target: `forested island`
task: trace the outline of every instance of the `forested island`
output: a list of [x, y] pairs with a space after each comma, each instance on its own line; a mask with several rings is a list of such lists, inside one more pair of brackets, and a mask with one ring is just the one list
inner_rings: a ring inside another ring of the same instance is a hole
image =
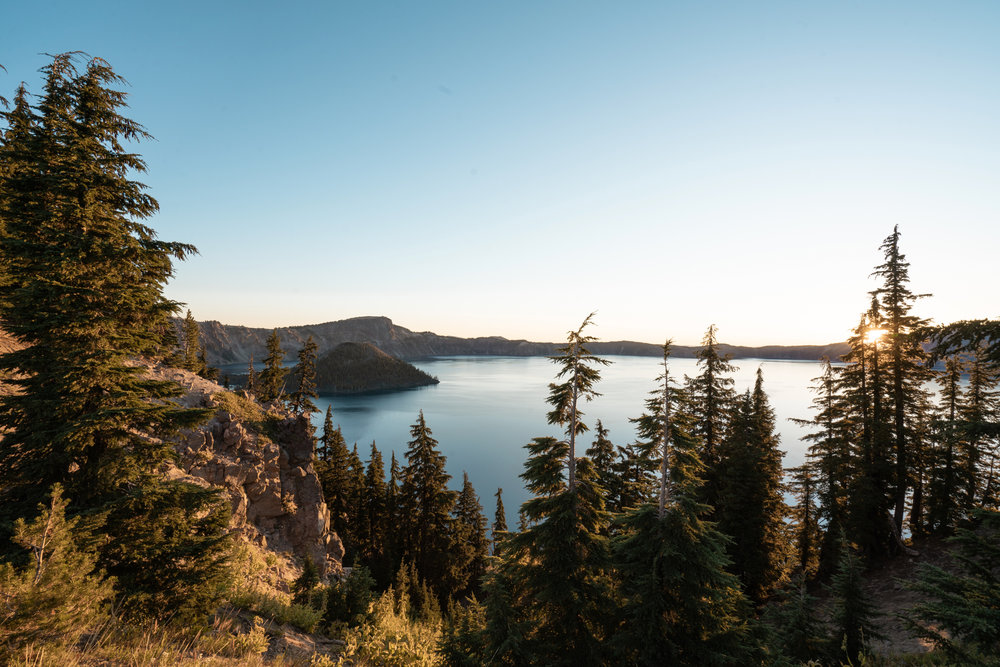
[[[196, 250], [185, 243], [159, 240], [146, 222], [158, 205], [136, 178], [146, 165], [122, 143], [147, 136], [124, 112], [123, 84], [107, 62], [73, 53], [53, 57], [37, 98], [21, 85], [4, 108], [0, 160], [0, 324], [6, 335], [0, 355], [0, 658], [10, 664], [595, 665], [1000, 664], [1000, 322], [981, 320], [934, 326], [913, 314], [921, 293], [912, 290], [899, 228], [885, 237], [873, 275], [877, 281], [840, 358], [829, 357], [810, 390], [815, 397], [806, 464], [785, 470], [764, 375], [742, 395], [733, 390], [732, 366], [711, 325], [697, 351], [698, 375], [678, 378], [671, 369], [672, 344], [659, 345], [660, 374], [649, 379], [649, 399], [635, 408], [636, 441], [613, 444], [597, 416], [582, 414], [582, 403], [599, 392], [603, 359], [588, 316], [552, 354], [553, 378], [544, 408], [561, 437], [537, 437], [525, 445], [523, 481], [533, 497], [520, 508], [518, 526], [507, 526], [502, 490], [485, 489], [497, 507], [490, 522], [468, 475], [455, 485], [424, 413], [415, 414], [409, 442], [348, 447], [329, 410], [318, 434], [309, 419], [328, 367], [384, 359], [374, 348], [340, 346], [325, 358], [309, 335], [295, 346], [291, 369], [277, 329], [266, 340], [264, 370], [250, 368], [245, 388], [233, 392], [220, 386], [204, 331], [190, 315], [178, 329], [179, 304], [163, 296], [174, 265]], [[872, 583], [913, 566], [914, 603], [897, 617], [881, 616]], [[919, 636], [923, 650], [901, 652], [883, 636]], [[579, 439], [590, 430], [596, 437], [586, 450]], [[371, 381], [363, 364], [355, 382]]]

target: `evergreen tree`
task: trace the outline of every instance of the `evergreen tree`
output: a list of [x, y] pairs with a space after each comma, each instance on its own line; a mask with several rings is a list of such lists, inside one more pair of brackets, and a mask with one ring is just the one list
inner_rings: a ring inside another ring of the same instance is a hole
[[[113, 88], [122, 81], [104, 60], [90, 59], [82, 72], [76, 68], [76, 54], [62, 54], [43, 70], [46, 80], [39, 106], [26, 116], [23, 105], [15, 107], [15, 125], [31, 128], [29, 137], [4, 133], [4, 156], [21, 156], [4, 175], [0, 197], [1, 244], [6, 272], [0, 290], [0, 324], [26, 347], [0, 357], [0, 371], [15, 375], [19, 392], [0, 400], [0, 429], [6, 429], [0, 455], [0, 530], [8, 532], [12, 516], [30, 516], [34, 505], [51, 485], [61, 482], [76, 501], [76, 510], [89, 516], [91, 532], [104, 532], [97, 563], [117, 578], [123, 612], [157, 615], [169, 610], [198, 617], [214, 599], [228, 572], [226, 532], [228, 517], [217, 494], [189, 484], [162, 481], [155, 471], [173, 455], [168, 437], [179, 428], [191, 427], [207, 417], [208, 410], [183, 410], [169, 400], [182, 392], [176, 383], [150, 380], [132, 360], [162, 353], [162, 327], [179, 306], [162, 295], [163, 286], [172, 274], [172, 262], [195, 251], [190, 245], [159, 241], [153, 230], [141, 222], [157, 211], [157, 203], [131, 175], [146, 170], [141, 157], [124, 149], [123, 142], [148, 138], [142, 126], [120, 115], [126, 94]], [[176, 534], [164, 526], [182, 526]]]
[[292, 373], [297, 377], [298, 386], [291, 396], [291, 408], [298, 414], [305, 414], [314, 412], [318, 409], [310, 399], [319, 397], [316, 390], [316, 370], [317, 346], [310, 335], [305, 344], [298, 354], [298, 363]]
[[1000, 665], [1000, 560], [1000, 512], [978, 511], [973, 526], [960, 528], [951, 541], [958, 545], [959, 570], [950, 572], [929, 564], [922, 565], [919, 580], [911, 587], [924, 595], [924, 600], [916, 605], [907, 618], [910, 628], [942, 649], [950, 664], [973, 665]]
[[332, 405], [328, 405], [325, 415], [321, 436], [317, 443], [315, 454], [316, 460], [325, 462], [330, 459], [335, 429], [333, 424], [332, 411]]
[[491, 633], [488, 653], [503, 651], [515, 655], [530, 655], [533, 664], [560, 665], [604, 665], [613, 598], [609, 574], [610, 562], [606, 533], [608, 520], [591, 461], [585, 457], [578, 461], [576, 487], [569, 490], [566, 476], [569, 442], [548, 437], [536, 438], [526, 446], [530, 454], [521, 477], [534, 497], [521, 506], [530, 525], [504, 539], [501, 580], [509, 587], [504, 598], [513, 607], [502, 616], [524, 630], [523, 641], [514, 646], [507, 640], [495, 645], [497, 637]]
[[695, 419], [677, 411], [678, 392], [670, 392], [668, 412], [671, 416], [670, 439], [667, 446], [670, 465], [660, 467], [671, 476], [662, 516], [658, 504], [648, 503], [628, 513], [618, 521], [622, 535], [615, 542], [614, 561], [620, 578], [623, 601], [618, 629], [612, 640], [616, 664], [661, 665], [751, 664], [754, 648], [745, 623], [745, 603], [737, 579], [726, 570], [729, 562], [725, 552], [725, 537], [704, 519], [709, 508], [700, 502], [702, 464], [696, 450], [696, 440], [689, 434]]
[[481, 580], [486, 570], [486, 560], [489, 555], [489, 541], [487, 537], [487, 522], [477, 495], [468, 477], [467, 473], [463, 473], [463, 485], [456, 502], [454, 511], [456, 540], [455, 567], [460, 573], [459, 579], [464, 579], [468, 582], [465, 591], [457, 590], [461, 592], [475, 593], [480, 590]]
[[73, 643], [81, 633], [97, 624], [106, 616], [106, 606], [113, 593], [113, 580], [105, 578], [96, 568], [96, 556], [80, 548], [78, 536], [78, 521], [65, 516], [68, 501], [62, 498], [60, 485], [54, 485], [49, 503], [40, 507], [40, 513], [30, 524], [19, 518], [14, 527], [13, 542], [30, 553], [30, 560], [24, 568], [17, 570], [9, 563], [0, 563], [0, 628], [5, 639], [0, 646], [0, 658], [14, 658], [13, 653], [5, 656], [5, 649], [16, 651], [21, 645], [31, 642]]
[[248, 367], [246, 389], [247, 395], [256, 397], [258, 389], [256, 371], [254, 365], [253, 355], [251, 352]]
[[613, 465], [615, 496], [612, 509], [617, 512], [623, 512], [651, 501], [654, 496], [656, 487], [655, 472], [658, 464], [654, 458], [656, 443], [646, 441], [617, 447], [617, 458]]
[[360, 555], [362, 560], [369, 568], [377, 579], [385, 579], [391, 576], [393, 564], [387, 560], [386, 543], [390, 526], [388, 521], [387, 490], [383, 457], [373, 441], [371, 448], [371, 453], [365, 478], [364, 513], [360, 520], [362, 521]]
[[411, 428], [411, 437], [406, 454], [407, 463], [403, 471], [402, 495], [408, 518], [405, 549], [408, 558], [415, 566], [417, 572], [442, 599], [454, 591], [448, 589], [456, 585], [464, 589], [465, 582], [456, 582], [452, 577], [450, 552], [453, 545], [451, 513], [458, 495], [446, 487], [451, 478], [445, 470], [446, 457], [441, 453], [421, 410], [416, 423]]
[[201, 349], [199, 340], [200, 334], [200, 329], [190, 310], [187, 310], [186, 316], [183, 325], [183, 368], [197, 373], [201, 371], [200, 364]]
[[308, 605], [313, 590], [320, 582], [319, 570], [310, 555], [306, 555], [303, 561], [303, 566], [300, 574], [292, 584], [293, 603], [301, 605]]
[[850, 545], [844, 545], [841, 550], [841, 560], [832, 581], [831, 591], [834, 599], [834, 607], [832, 615], [833, 631], [830, 641], [830, 651], [833, 656], [850, 664], [858, 664], [861, 656], [869, 653], [871, 642], [882, 638], [875, 625], [876, 611], [863, 587], [862, 566]]
[[934, 444], [931, 456], [932, 464], [928, 492], [928, 523], [930, 528], [938, 532], [947, 532], [954, 528], [962, 501], [959, 480], [962, 466], [958, 459], [962, 434], [959, 422], [959, 412], [963, 397], [960, 385], [964, 366], [958, 357], [951, 357], [946, 360], [945, 371], [936, 377], [941, 386], [940, 400], [934, 425]]
[[[855, 430], [855, 422], [850, 419], [850, 412], [842, 393], [839, 379], [829, 359], [823, 359], [823, 374], [813, 379], [812, 391], [816, 394], [812, 402], [815, 415], [811, 420], [791, 420], [800, 425], [816, 429], [801, 438], [810, 444], [808, 451], [809, 462], [800, 475], [815, 475], [815, 492], [818, 505], [817, 523], [823, 526], [816, 574], [823, 577], [833, 573], [839, 560], [840, 533], [845, 530], [849, 488], [852, 483], [852, 468], [854, 464], [851, 451], [852, 434]], [[809, 534], [802, 518], [798, 524]], [[800, 549], [800, 555], [804, 555], [806, 550]], [[800, 501], [800, 511], [804, 507]]]
[[590, 447], [586, 450], [586, 454], [591, 460], [597, 475], [598, 483], [605, 492], [605, 498], [609, 509], [613, 511], [620, 511], [620, 505], [618, 501], [621, 495], [621, 489], [618, 475], [615, 469], [617, 459], [615, 446], [608, 437], [608, 431], [598, 418], [595, 428], [595, 437]]
[[500, 543], [508, 529], [507, 527], [506, 514], [502, 498], [502, 488], [498, 488], [496, 495], [496, 507], [494, 521], [492, 526], [493, 548], [494, 555], [498, 555], [498, 548]]
[[759, 368], [753, 393], [747, 391], [734, 410], [726, 439], [720, 444], [717, 477], [719, 493], [715, 515], [720, 531], [732, 538], [728, 551], [733, 562], [733, 570], [739, 577], [749, 598], [760, 605], [783, 581], [789, 547], [784, 520], [788, 512], [782, 496], [782, 452], [778, 448], [778, 437], [774, 432], [774, 415], [763, 387], [763, 374]]
[[819, 567], [822, 530], [819, 521], [819, 510], [816, 504], [816, 485], [813, 466], [806, 464], [788, 470], [790, 478], [789, 490], [797, 501], [795, 506], [791, 508], [792, 526], [794, 533], [793, 543], [795, 567], [803, 581], [813, 576]]
[[548, 424], [556, 424], [566, 429], [569, 454], [567, 461], [568, 473], [568, 489], [573, 490], [576, 483], [576, 438], [579, 434], [587, 431], [588, 427], [580, 419], [583, 415], [578, 406], [581, 399], [588, 401], [599, 395], [593, 388], [600, 377], [600, 371], [594, 366], [610, 364], [607, 360], [591, 355], [585, 346], [597, 338], [583, 335], [584, 329], [590, 324], [594, 313], [590, 313], [576, 331], [569, 331], [566, 347], [559, 348], [560, 354], [549, 359], [561, 367], [556, 380], [565, 378], [564, 382], [549, 384], [550, 393], [547, 402], [554, 408], [547, 414]]
[[161, 290], [172, 273], [172, 262], [195, 251], [190, 245], [158, 241], [152, 229], [140, 222], [157, 211], [156, 201], [128, 174], [146, 169], [140, 157], [123, 149], [120, 142], [148, 137], [141, 126], [119, 114], [125, 94], [110, 87], [122, 81], [103, 60], [94, 59], [79, 73], [72, 54], [62, 54], [43, 70], [47, 81], [37, 112], [26, 110], [22, 99], [17, 100], [5, 139], [4, 153], [21, 155], [3, 181], [1, 246], [7, 274], [0, 295], [0, 321], [5, 329], [27, 347], [0, 357], [0, 371], [12, 375], [19, 392], [0, 400], [0, 428], [6, 428], [0, 459], [3, 515], [29, 516], [51, 484], [63, 482], [81, 510], [101, 506], [123, 496], [170, 454], [170, 445], [161, 438], [173, 429], [192, 425], [205, 417], [205, 411], [182, 410], [165, 400], [181, 392], [175, 383], [148, 380], [129, 362], [133, 357], [157, 352], [162, 338], [152, 325], [176, 310], [177, 304], [164, 298]]
[[996, 508], [996, 484], [993, 473], [996, 467], [992, 464], [984, 469], [984, 463], [988, 460], [994, 465], [996, 458], [997, 443], [1000, 438], [1000, 363], [990, 360], [986, 345], [982, 343], [970, 347], [970, 359], [968, 369], [968, 386], [959, 413], [961, 419], [962, 437], [959, 443], [961, 450], [958, 457], [960, 466], [959, 501], [963, 516], [970, 517], [978, 506]]
[[365, 528], [366, 530], [365, 517], [367, 504], [366, 491], [366, 468], [359, 455], [357, 443], [355, 443], [347, 458], [346, 506], [346, 527], [342, 538], [345, 545], [345, 554], [350, 556], [351, 563], [356, 562], [360, 555], [360, 551], [366, 539]]
[[257, 379], [258, 390], [256, 396], [262, 402], [269, 402], [277, 399], [283, 394], [284, 381], [287, 371], [282, 365], [284, 357], [284, 352], [281, 347], [281, 341], [276, 329], [274, 329], [266, 342], [268, 354], [264, 361], [265, 367]]
[[697, 363], [702, 373], [695, 377], [686, 377], [686, 388], [691, 401], [690, 408], [696, 420], [692, 434], [699, 438], [701, 446], [700, 457], [706, 469], [703, 490], [705, 502], [714, 507], [719, 496], [715, 475], [718, 460], [718, 449], [725, 434], [731, 409], [735, 399], [732, 378], [725, 375], [736, 370], [729, 360], [729, 355], [720, 356], [715, 326], [711, 324], [703, 340], [703, 347], [697, 354]]
[[818, 600], [807, 592], [804, 572], [800, 571], [792, 582], [783, 589], [779, 603], [768, 607], [765, 613], [765, 619], [781, 655], [804, 664], [814, 661], [822, 654], [824, 641], [822, 624], [816, 614]]
[[881, 248], [886, 260], [871, 274], [883, 278], [883, 285], [872, 294], [879, 297], [885, 323], [889, 362], [890, 389], [889, 400], [892, 410], [892, 427], [895, 464], [892, 481], [893, 515], [897, 533], [901, 533], [907, 492], [914, 477], [913, 470], [921, 471], [911, 460], [919, 449], [919, 443], [913, 432], [916, 424], [925, 416], [923, 401], [925, 394], [921, 388], [928, 378], [924, 363], [927, 359], [918, 334], [928, 322], [910, 313], [914, 303], [919, 298], [930, 295], [915, 294], [909, 290], [909, 265], [899, 248], [900, 233], [897, 225], [891, 235], [884, 240]]

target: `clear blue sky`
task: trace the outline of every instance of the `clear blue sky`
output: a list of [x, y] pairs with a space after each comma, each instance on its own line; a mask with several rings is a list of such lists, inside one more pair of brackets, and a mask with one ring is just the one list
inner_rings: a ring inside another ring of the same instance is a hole
[[315, 323], [360, 315], [386, 315], [405, 327], [447, 334], [557, 340], [595, 309], [600, 338], [696, 343], [711, 322], [719, 326], [721, 340], [737, 343], [823, 343], [843, 339], [866, 307], [880, 241], [899, 223], [915, 291], [935, 293], [920, 304], [920, 314], [942, 321], [997, 315], [1000, 160], [1000, 3], [990, 2], [240, 2], [97, 2], [6, 3], [0, 13], [0, 91], [8, 97], [21, 79], [38, 92], [45, 53], [81, 50], [106, 59], [130, 82], [130, 114], [157, 138], [136, 147], [150, 165], [144, 180], [162, 206], [152, 224], [165, 239], [195, 243], [202, 254], [180, 265], [167, 294], [188, 304], [197, 318], [257, 326]]

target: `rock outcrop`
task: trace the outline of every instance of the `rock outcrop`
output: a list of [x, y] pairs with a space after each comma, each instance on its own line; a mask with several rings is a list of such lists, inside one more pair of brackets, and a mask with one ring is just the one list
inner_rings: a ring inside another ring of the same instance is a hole
[[179, 382], [187, 391], [180, 401], [185, 406], [215, 408], [215, 415], [202, 426], [182, 433], [177, 444], [178, 463], [164, 471], [169, 477], [223, 489], [228, 496], [232, 507], [232, 527], [254, 543], [278, 551], [310, 556], [324, 574], [339, 573], [344, 550], [340, 539], [330, 528], [330, 517], [312, 461], [313, 447], [307, 420], [275, 405], [261, 406], [246, 397], [223, 390], [219, 385], [179, 369], [158, 367], [151, 370], [153, 377]]

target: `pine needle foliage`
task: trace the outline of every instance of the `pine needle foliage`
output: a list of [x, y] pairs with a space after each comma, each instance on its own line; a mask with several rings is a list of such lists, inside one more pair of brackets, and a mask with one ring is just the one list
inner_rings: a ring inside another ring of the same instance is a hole
[[256, 379], [256, 397], [263, 403], [273, 401], [282, 396], [284, 385], [284, 380], [288, 370], [283, 367], [284, 351], [281, 346], [281, 340], [277, 329], [273, 329], [266, 342], [267, 354], [264, 361], [265, 366]]
[[579, 408], [580, 400], [589, 401], [600, 394], [593, 388], [600, 378], [598, 366], [611, 364], [608, 360], [593, 355], [587, 350], [586, 345], [598, 339], [583, 333], [591, 323], [595, 313], [590, 313], [578, 329], [568, 333], [566, 346], [559, 348], [559, 354], [549, 359], [561, 368], [555, 377], [564, 381], [549, 384], [550, 393], [547, 402], [553, 407], [547, 416], [548, 424], [557, 424], [565, 429], [567, 437], [569, 455], [567, 459], [568, 487], [573, 490], [576, 483], [576, 437], [590, 429], [581, 419], [583, 413]]
[[[671, 418], [670, 438], [667, 447], [670, 466], [660, 468], [669, 475], [670, 494], [661, 513], [658, 503], [649, 502], [621, 517], [615, 524], [620, 536], [614, 542], [614, 563], [618, 576], [622, 601], [617, 629], [611, 640], [617, 664], [650, 665], [730, 665], [750, 664], [754, 645], [746, 625], [746, 604], [737, 578], [726, 570], [731, 563], [726, 553], [726, 538], [705, 518], [710, 508], [700, 502], [703, 465], [697, 452], [698, 441], [689, 434], [695, 419], [679, 411], [676, 404], [669, 411]], [[672, 403], [681, 401], [681, 392], [675, 391], [668, 397]]]
[[960, 569], [956, 572], [949, 572], [928, 564], [922, 565], [919, 580], [911, 587], [924, 595], [925, 600], [915, 606], [908, 616], [908, 624], [918, 635], [934, 642], [954, 664], [1000, 665], [1000, 560], [1000, 512], [981, 510], [975, 514], [975, 524], [960, 529], [951, 541], [958, 546], [957, 558]]
[[40, 507], [40, 514], [29, 523], [20, 518], [14, 525], [13, 542], [31, 556], [25, 566], [17, 569], [9, 563], [0, 563], [0, 650], [0, 658], [28, 642], [48, 644], [73, 643], [83, 631], [92, 628], [105, 618], [108, 604], [113, 593], [113, 581], [96, 569], [96, 555], [81, 548], [77, 534], [79, 521], [65, 518], [68, 501], [62, 497], [62, 487], [54, 485], [49, 503]]
[[126, 94], [114, 88], [123, 81], [104, 60], [90, 59], [81, 71], [78, 54], [60, 54], [43, 71], [46, 81], [37, 108], [20, 99], [10, 113], [2, 150], [15, 164], [3, 179], [0, 210], [5, 278], [0, 290], [0, 323], [26, 347], [0, 357], [0, 371], [15, 375], [20, 392], [0, 399], [0, 427], [8, 429], [0, 455], [0, 484], [3, 490], [3, 515], [28, 516], [53, 483], [63, 483], [79, 509], [96, 507], [143, 481], [146, 472], [172, 455], [169, 446], [161, 437], [178, 428], [193, 425], [206, 416], [204, 411], [181, 410], [167, 400], [181, 391], [175, 383], [148, 380], [129, 360], [157, 353], [161, 345], [160, 327], [179, 305], [163, 297], [161, 290], [172, 274], [172, 262], [196, 251], [188, 244], [158, 241], [153, 230], [141, 222], [157, 211], [157, 203], [131, 175], [146, 170], [141, 157], [124, 149], [124, 143], [149, 137], [142, 127], [121, 114]]

